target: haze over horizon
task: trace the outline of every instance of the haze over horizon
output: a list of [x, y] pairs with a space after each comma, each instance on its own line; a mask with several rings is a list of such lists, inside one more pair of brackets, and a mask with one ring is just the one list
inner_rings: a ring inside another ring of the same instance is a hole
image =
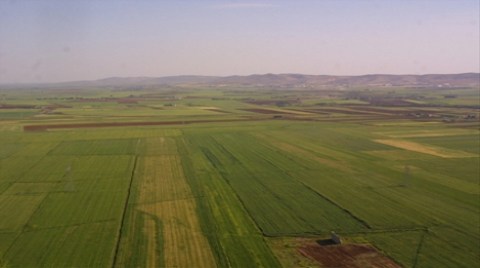
[[480, 3], [474, 0], [447, 1], [219, 1], [44, 1], [0, 1], [0, 83], [26, 83], [92, 80], [108, 77], [132, 77], [143, 76], [158, 77], [178, 75], [204, 75], [219, 76], [273, 73], [292, 73], [338, 75], [455, 73], [480, 72]]

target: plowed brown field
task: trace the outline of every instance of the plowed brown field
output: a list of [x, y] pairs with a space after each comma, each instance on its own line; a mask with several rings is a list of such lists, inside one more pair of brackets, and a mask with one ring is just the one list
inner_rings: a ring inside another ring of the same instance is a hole
[[373, 267], [396, 268], [401, 267], [390, 259], [379, 252], [373, 247], [369, 245], [359, 244], [334, 245], [322, 246], [317, 243], [311, 242], [308, 244], [304, 245], [299, 248], [300, 253], [319, 262], [324, 267], [347, 267], [352, 268]]

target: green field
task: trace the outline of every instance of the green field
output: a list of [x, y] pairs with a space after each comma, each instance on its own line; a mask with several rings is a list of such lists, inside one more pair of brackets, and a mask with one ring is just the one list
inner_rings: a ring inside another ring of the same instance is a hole
[[[300, 254], [299, 249], [304, 242], [327, 238], [333, 230], [348, 244], [369, 244], [400, 267], [480, 267], [480, 100], [474, 96], [478, 89], [422, 90], [421, 102], [411, 99], [414, 89], [396, 89], [394, 95], [387, 89], [340, 91], [328, 97], [320, 90], [220, 89], [182, 88], [173, 99], [171, 89], [123, 91], [108, 88], [71, 92], [65, 91], [3, 90], [4, 99], [0, 104], [10, 104], [8, 109], [0, 109], [0, 267], [323, 267], [321, 263]], [[378, 104], [378, 100], [388, 98], [405, 100], [400, 106]], [[457, 94], [456, 99], [444, 99], [443, 94]], [[32, 105], [27, 109], [10, 108], [16, 105]]]

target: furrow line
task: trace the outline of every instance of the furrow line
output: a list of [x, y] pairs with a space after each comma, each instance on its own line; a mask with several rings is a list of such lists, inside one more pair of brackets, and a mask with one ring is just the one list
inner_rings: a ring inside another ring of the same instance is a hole
[[138, 160], [138, 156], [135, 156], [134, 162], [132, 170], [128, 189], [127, 196], [125, 200], [124, 208], [122, 214], [121, 220], [120, 227], [118, 230], [117, 237], [115, 252], [113, 256], [112, 264], [112, 268], [115, 267], [117, 261], [117, 257], [119, 250], [121, 239], [121, 237], [123, 230], [125, 220], [126, 212], [127, 211], [130, 197], [131, 194], [133, 181]]

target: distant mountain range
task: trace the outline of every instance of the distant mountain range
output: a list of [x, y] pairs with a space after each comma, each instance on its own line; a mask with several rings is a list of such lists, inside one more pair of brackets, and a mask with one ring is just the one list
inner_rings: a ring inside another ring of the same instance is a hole
[[112, 77], [98, 80], [88, 81], [80, 81], [56, 83], [3, 85], [2, 87], [19, 87], [32, 86], [40, 88], [50, 87], [54, 88], [107, 87], [117, 87], [121, 88], [142, 87], [150, 87], [164, 85], [178, 86], [181, 85], [193, 85], [219, 87], [237, 86], [244, 87], [266, 87], [289, 88], [330, 87], [382, 86], [434, 87], [463, 87], [480, 86], [480, 73], [464, 73], [460, 74], [439, 74], [417, 75], [403, 75], [373, 74], [357, 76], [308, 75], [298, 74], [259, 74], [244, 76], [228, 76], [224, 77], [214, 76], [195, 76], [189, 75], [161, 77]]

